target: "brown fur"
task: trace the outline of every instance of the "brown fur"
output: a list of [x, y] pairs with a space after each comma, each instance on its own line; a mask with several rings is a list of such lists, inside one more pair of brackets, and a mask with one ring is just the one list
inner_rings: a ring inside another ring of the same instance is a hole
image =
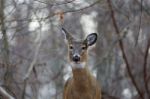
[[76, 69], [72, 70], [73, 74], [73, 78], [70, 78], [65, 85], [64, 89], [63, 98], [64, 99], [101, 99], [101, 92], [100, 87], [97, 82], [95, 78], [92, 76], [87, 68], [83, 68], [85, 69]]
[[[101, 92], [100, 87], [97, 82], [95, 78], [92, 75], [88, 69], [86, 65], [87, 61], [87, 48], [95, 43], [97, 39], [97, 35], [95, 33], [88, 35], [86, 39], [83, 41], [77, 41], [70, 38], [72, 38], [70, 34], [64, 29], [62, 30], [66, 33], [66, 37], [68, 41], [68, 56], [70, 63], [74, 63], [72, 62], [76, 63], [72, 65], [71, 64], [72, 68], [73, 77], [69, 79], [66, 83], [64, 88], [63, 99], [101, 99]], [[78, 61], [73, 60], [73, 55], [75, 55], [75, 53], [79, 54], [80, 58]], [[78, 64], [75, 62], [77, 62], [82, 64]], [[81, 68], [76, 68], [78, 67], [83, 67]], [[85, 63], [86, 64], [83, 64], [81, 63]], [[77, 66], [78, 65], [80, 66]]]

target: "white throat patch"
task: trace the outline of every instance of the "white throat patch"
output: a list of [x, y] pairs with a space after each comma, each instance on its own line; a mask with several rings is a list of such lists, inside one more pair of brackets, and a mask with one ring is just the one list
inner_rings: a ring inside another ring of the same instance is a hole
[[81, 69], [85, 67], [86, 63], [85, 62], [77, 63], [71, 62], [71, 67], [74, 69]]

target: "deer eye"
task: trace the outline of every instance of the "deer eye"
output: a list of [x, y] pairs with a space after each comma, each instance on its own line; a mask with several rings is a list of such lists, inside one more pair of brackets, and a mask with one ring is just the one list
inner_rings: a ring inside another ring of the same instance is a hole
[[82, 46], [82, 49], [85, 50], [87, 48], [84, 46]]
[[69, 46], [70, 49], [73, 49], [73, 46]]

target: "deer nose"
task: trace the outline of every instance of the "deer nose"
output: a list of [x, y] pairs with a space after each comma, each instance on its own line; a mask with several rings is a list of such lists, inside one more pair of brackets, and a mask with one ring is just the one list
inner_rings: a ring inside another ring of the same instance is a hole
[[74, 56], [73, 57], [73, 61], [76, 62], [80, 61], [80, 56], [76, 55]]

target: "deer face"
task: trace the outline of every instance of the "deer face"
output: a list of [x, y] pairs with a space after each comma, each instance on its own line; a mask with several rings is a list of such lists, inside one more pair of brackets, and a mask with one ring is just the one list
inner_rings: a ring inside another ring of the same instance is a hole
[[87, 45], [83, 42], [82, 41], [78, 41], [72, 40], [73, 41], [69, 42], [68, 47], [69, 53], [69, 57], [70, 61], [71, 61], [78, 64], [79, 63], [87, 61], [86, 60], [87, 49]]
[[69, 34], [63, 27], [62, 30], [65, 35], [67, 41], [68, 47], [69, 61], [70, 59], [71, 65], [73, 68], [84, 68], [87, 60], [87, 51], [88, 47], [92, 45], [96, 42], [97, 38], [97, 34], [95, 33], [89, 34], [86, 38], [85, 40], [78, 40], [72, 37], [71, 34]]

